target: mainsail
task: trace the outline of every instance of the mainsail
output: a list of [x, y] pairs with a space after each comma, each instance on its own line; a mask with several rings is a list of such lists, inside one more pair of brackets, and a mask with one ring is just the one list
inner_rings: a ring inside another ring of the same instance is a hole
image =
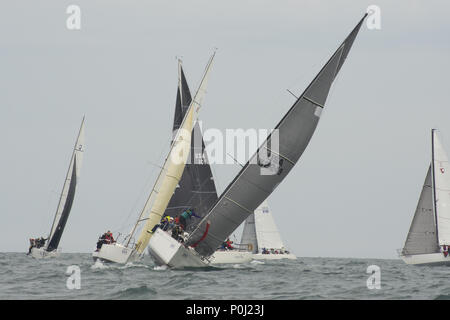
[[135, 248], [138, 253], [143, 253], [151, 237], [151, 231], [155, 225], [159, 223], [180, 180], [183, 173], [188, 156], [190, 152], [192, 130], [197, 119], [199, 110], [206, 92], [206, 85], [210, 69], [215, 53], [211, 57], [206, 67], [202, 80], [196, 93], [191, 103], [175, 136], [170, 150], [163, 167], [148, 198], [137, 222], [130, 235], [132, 235], [140, 222], [146, 221], [146, 225], [142, 229]]
[[46, 250], [51, 251], [55, 250], [58, 246], [72, 207], [73, 201], [75, 196], [75, 192], [82, 162], [84, 147], [84, 116], [82, 122], [71, 158], [69, 167], [64, 184], [57, 209], [49, 236], [48, 238]]
[[[366, 14], [336, 51], [319, 73], [278, 124], [275, 129], [278, 134], [271, 134], [224, 191], [208, 214], [191, 234], [186, 243], [191, 246], [202, 256], [208, 256], [214, 253], [219, 246], [273, 191], [276, 187], [287, 175], [301, 156], [308, 144], [315, 130], [331, 86], [338, 72], [342, 66], [356, 36], [367, 14]], [[278, 137], [278, 151], [271, 149], [272, 144], [276, 144], [275, 136]], [[275, 174], [268, 174], [263, 169], [273, 170]]]
[[425, 180], [415, 213], [402, 253], [403, 255], [422, 254], [439, 252], [439, 248], [437, 240], [435, 219], [434, 210], [434, 204], [432, 192], [433, 192], [431, 174], [431, 165], [429, 166]]
[[437, 135], [437, 130], [433, 129], [432, 132], [432, 165], [434, 185], [435, 212], [437, 223], [437, 229], [439, 245], [450, 245], [450, 168], [447, 155]]
[[[196, 122], [192, 133], [190, 154], [181, 179], [174, 193], [163, 216], [177, 217], [183, 210], [189, 208], [193, 209], [196, 215], [203, 218], [218, 198], [216, 189], [212, 173], [205, 150], [205, 147], [199, 122]], [[180, 61], [179, 64], [179, 83], [177, 93], [177, 97], [174, 120], [174, 136], [182, 121], [191, 102], [191, 95]], [[200, 221], [196, 219], [188, 228], [195, 226]]]

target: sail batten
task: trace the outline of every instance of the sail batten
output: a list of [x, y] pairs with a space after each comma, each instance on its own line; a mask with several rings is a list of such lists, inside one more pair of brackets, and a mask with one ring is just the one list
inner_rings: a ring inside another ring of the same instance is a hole
[[[277, 135], [272, 132], [225, 190], [210, 211], [191, 234], [187, 241], [188, 245], [196, 244], [195, 249], [201, 256], [208, 256], [214, 253], [219, 246], [273, 191], [291, 170], [306, 148], [316, 128], [319, 118], [317, 110], [317, 104], [325, 105], [329, 90], [337, 74], [345, 59], [365, 17], [358, 24], [339, 47], [307, 88], [276, 126]], [[271, 153], [267, 156], [266, 163], [262, 162], [260, 152], [271, 148], [272, 138], [278, 137], [279, 147], [278, 153]], [[273, 174], [263, 174], [262, 170], [267, 168], [274, 169]], [[280, 154], [287, 158], [292, 161], [284, 161]], [[208, 225], [208, 234], [203, 238]]]

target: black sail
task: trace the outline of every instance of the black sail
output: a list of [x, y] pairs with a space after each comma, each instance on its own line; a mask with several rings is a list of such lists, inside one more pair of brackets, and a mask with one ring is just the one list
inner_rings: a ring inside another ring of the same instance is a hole
[[[186, 244], [193, 247], [201, 256], [208, 256], [214, 253], [219, 246], [274, 190], [284, 179], [302, 155], [314, 133], [331, 86], [338, 72], [341, 68], [357, 34], [366, 16], [365, 15], [344, 41], [307, 88], [277, 125], [274, 132], [263, 143], [221, 195], [210, 211], [191, 234]], [[277, 140], [273, 140], [277, 133], [278, 139], [278, 150], [272, 150]]]
[[[217, 200], [218, 197], [211, 169], [207, 159], [202, 133], [199, 123], [197, 122], [194, 127], [191, 138], [191, 148], [189, 157], [179, 184], [174, 193], [163, 216], [168, 216], [175, 217], [188, 208], [192, 208], [197, 216], [204, 217], [209, 211], [212, 206]], [[178, 86], [174, 122], [174, 131], [178, 129], [190, 104], [192, 99], [182, 67], [180, 65], [180, 71], [181, 81]], [[190, 229], [194, 228], [200, 221], [200, 219], [193, 217], [188, 227]]]
[[191, 94], [181, 65], [179, 66], [180, 80], [177, 91], [177, 96], [175, 110], [173, 128], [174, 131], [180, 127], [186, 113], [192, 100]]
[[77, 182], [76, 169], [76, 156], [74, 156], [74, 159], [70, 184], [69, 186], [67, 198], [61, 216], [59, 220], [56, 228], [52, 236], [48, 241], [48, 245], [46, 249], [48, 251], [52, 251], [57, 249], [70, 213], [75, 195], [76, 186]]

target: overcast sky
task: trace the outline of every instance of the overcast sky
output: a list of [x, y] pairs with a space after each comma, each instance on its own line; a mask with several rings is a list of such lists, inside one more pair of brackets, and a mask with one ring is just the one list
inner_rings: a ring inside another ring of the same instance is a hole
[[[364, 24], [332, 89], [315, 134], [299, 162], [268, 200], [284, 242], [297, 256], [396, 258], [396, 249], [402, 247], [408, 231], [431, 157], [431, 128], [439, 128], [445, 148], [450, 152], [450, 117], [449, 88], [450, 26], [448, 1], [311, 1], [213, 1], [209, 0], [171, 1], [4, 1], [0, 3], [0, 135], [1, 151], [0, 251], [27, 251], [29, 237], [46, 236], [49, 232], [81, 119], [85, 115], [86, 151], [75, 201], [60, 246], [64, 252], [92, 252], [99, 235], [107, 229], [128, 231], [142, 207], [159, 170], [154, 164], [162, 164], [170, 142], [177, 83], [177, 56], [182, 56], [186, 76], [192, 92], [198, 84], [206, 63], [214, 48], [218, 48], [200, 118], [204, 129], [273, 128], [294, 102], [287, 90], [300, 94], [363, 15], [370, 4], [381, 8], [381, 30], [370, 30]], [[213, 165], [217, 187], [220, 193], [240, 169], [238, 165]], [[66, 9], [71, 3], [81, 7], [81, 30], [68, 30]]]

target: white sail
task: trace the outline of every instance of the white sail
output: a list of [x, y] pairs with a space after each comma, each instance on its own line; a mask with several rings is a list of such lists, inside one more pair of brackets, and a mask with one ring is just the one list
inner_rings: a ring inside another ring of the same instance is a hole
[[141, 231], [140, 235], [136, 244], [136, 252], [143, 253], [151, 237], [151, 231], [155, 225], [159, 223], [178, 184], [183, 173], [188, 156], [190, 152], [192, 130], [197, 119], [199, 110], [206, 92], [206, 87], [209, 73], [215, 53], [214, 52], [207, 65], [204, 75], [197, 91], [188, 109], [180, 127], [177, 131], [170, 150], [163, 167], [148, 198], [139, 218], [138, 222], [132, 232], [133, 233], [139, 223], [146, 220], [146, 224]]
[[432, 192], [431, 165], [428, 169], [424, 184], [419, 199], [415, 213], [402, 253], [404, 255], [422, 254], [439, 252], [439, 248], [437, 240], [435, 218]]
[[432, 164], [434, 183], [435, 208], [437, 221], [437, 228], [439, 245], [450, 245], [450, 168], [447, 155], [437, 135], [437, 130], [432, 130], [432, 139], [433, 141], [432, 146], [433, 148], [432, 153], [433, 159]]
[[259, 252], [262, 248], [271, 249], [280, 249], [285, 247], [281, 239], [278, 229], [276, 225], [269, 207], [267, 201], [265, 201], [254, 211], [255, 221], [255, 226], [258, 245]]
[[241, 243], [249, 245], [249, 249], [254, 253], [262, 252], [262, 248], [271, 249], [280, 249], [285, 248], [269, 207], [267, 201], [265, 201], [253, 212], [255, 213], [248, 217], [245, 222], [241, 240]]
[[50, 233], [47, 241], [46, 248], [48, 251], [55, 250], [58, 245], [72, 206], [72, 203], [74, 198], [76, 185], [79, 177], [83, 158], [84, 146], [84, 116], [80, 128], [73, 150], [68, 170], [60, 197], [56, 212]]

